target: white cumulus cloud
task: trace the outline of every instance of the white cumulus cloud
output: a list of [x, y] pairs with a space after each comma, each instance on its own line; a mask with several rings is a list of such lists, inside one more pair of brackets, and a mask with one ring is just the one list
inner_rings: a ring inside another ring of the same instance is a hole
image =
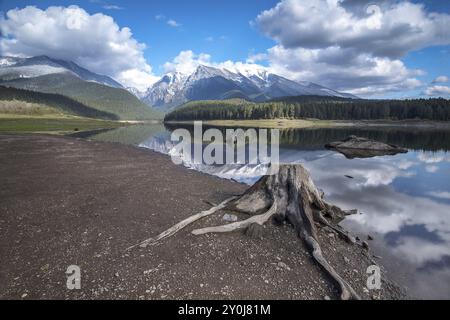
[[450, 81], [449, 77], [445, 76], [439, 76], [433, 80], [433, 83], [446, 83]]
[[423, 74], [422, 71], [408, 69], [401, 60], [373, 56], [369, 54], [359, 53], [352, 49], [342, 49], [338, 47], [330, 47], [322, 49], [286, 48], [280, 44], [268, 50], [268, 56], [271, 72], [296, 80], [307, 80], [321, 84], [337, 90], [346, 91], [358, 95], [366, 96], [374, 94], [412, 89], [419, 87], [423, 84], [415, 77]]
[[123, 10], [123, 7], [117, 6], [119, 5], [106, 4], [102, 6], [104, 7], [103, 8], [107, 10]]
[[172, 19], [169, 19], [167, 22], [168, 25], [172, 27], [179, 27], [182, 25], [176, 21]]
[[431, 191], [433, 192], [428, 192], [428, 195], [439, 198], [443, 199], [450, 200], [450, 192], [444, 191]]
[[401, 57], [410, 51], [419, 49], [433, 45], [445, 45], [450, 44], [450, 34], [447, 29], [450, 24], [450, 15], [426, 12], [423, 4], [416, 4], [406, 1], [386, 1], [380, 5], [369, 5], [365, 11], [359, 12], [353, 7], [346, 6], [347, 1], [327, 0], [284, 0], [275, 7], [260, 14], [256, 19], [259, 29], [264, 33], [277, 40], [286, 48], [296, 48], [300, 47], [312, 49], [337, 46], [343, 49], [348, 48], [356, 49], [360, 52], [370, 53], [375, 56], [396, 58]]
[[164, 68], [165, 72], [179, 72], [185, 74], [189, 74], [195, 71], [195, 70], [199, 65], [212, 66], [210, 67], [222, 68], [226, 69], [232, 72], [240, 72], [244, 74], [252, 74], [258, 71], [267, 70], [263, 66], [253, 63], [249, 61], [243, 62], [238, 61], [236, 62], [229, 60], [221, 62], [214, 62], [209, 54], [203, 53], [196, 54], [191, 50], [186, 50], [180, 52], [173, 60], [164, 64]]
[[143, 90], [154, 82], [156, 78], [152, 73], [152, 69], [144, 57], [145, 44], [141, 43], [134, 39], [131, 30], [126, 27], [120, 28], [113, 18], [102, 13], [90, 14], [78, 6], [61, 7], [55, 6], [42, 10], [33, 6], [28, 6], [21, 9], [17, 8], [7, 11], [5, 17], [0, 17], [0, 30], [3, 36], [0, 40], [0, 48], [3, 55], [20, 56], [27, 56], [46, 55], [55, 58], [73, 61], [94, 72], [111, 76], [126, 86], [131, 86]]
[[441, 97], [450, 96], [450, 87], [448, 86], [437, 85], [433, 86], [430, 86], [426, 89], [425, 94], [429, 96], [437, 96]]
[[211, 56], [207, 54], [202, 53], [196, 54], [191, 50], [186, 50], [181, 52], [170, 62], [166, 62], [163, 67], [166, 72], [179, 72], [184, 74], [188, 74], [194, 72], [195, 70], [200, 64], [205, 65], [210, 65], [211, 61]]
[[424, 6], [407, 1], [379, 1], [375, 6], [363, 1], [343, 0], [283, 0], [274, 7], [260, 13], [252, 23], [256, 27], [264, 34], [276, 41], [277, 45], [268, 50], [268, 60], [272, 70], [294, 79], [314, 81], [332, 88], [365, 96], [382, 95], [388, 92], [402, 91], [415, 89], [424, 85], [415, 77], [423, 75], [423, 71], [409, 69], [400, 59], [409, 52], [436, 45], [450, 45], [450, 34], [447, 29], [450, 24], [450, 14], [428, 12]]

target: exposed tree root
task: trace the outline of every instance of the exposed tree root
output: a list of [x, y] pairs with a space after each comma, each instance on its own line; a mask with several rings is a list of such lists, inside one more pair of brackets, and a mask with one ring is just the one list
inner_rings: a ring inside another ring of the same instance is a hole
[[232, 223], [220, 226], [213, 227], [209, 227], [198, 229], [193, 230], [191, 234], [198, 235], [209, 233], [218, 233], [229, 232], [241, 229], [247, 228], [250, 224], [256, 223], [262, 225], [270, 219], [276, 212], [277, 208], [276, 202], [275, 200], [270, 209], [266, 213], [258, 215], [253, 216], [245, 220]]
[[356, 239], [346, 231], [345, 231], [341, 229], [335, 225], [332, 224], [323, 216], [321, 212], [316, 211], [315, 214], [315, 219], [325, 226], [335, 231], [336, 232], [349, 243], [356, 244]]
[[336, 226], [334, 222], [342, 220], [348, 213], [335, 206], [326, 203], [323, 199], [323, 194], [315, 186], [307, 170], [300, 165], [282, 165], [277, 174], [263, 177], [259, 180], [242, 195], [228, 199], [217, 206], [190, 217], [182, 221], [154, 238], [148, 239], [137, 245], [144, 246], [155, 243], [174, 234], [191, 223], [201, 218], [223, 209], [227, 209], [245, 213], [251, 215], [248, 219], [224, 225], [197, 229], [191, 232], [196, 235], [211, 233], [229, 232], [245, 228], [254, 223], [262, 225], [273, 217], [277, 221], [281, 222], [286, 220], [292, 224], [300, 238], [304, 241], [310, 251], [313, 258], [333, 281], [339, 289], [341, 299], [359, 299], [358, 294], [353, 289], [334, 269], [323, 256], [317, 233], [316, 223], [331, 228], [350, 243], [356, 243], [355, 238]]
[[349, 284], [343, 279], [340, 276], [328, 262], [323, 256], [321, 248], [318, 242], [312, 237], [307, 237], [306, 242], [312, 249], [312, 254], [314, 258], [319, 264], [329, 275], [334, 281], [340, 290], [340, 300], [349, 300], [351, 299], [360, 300], [359, 296]]
[[143, 247], [156, 244], [159, 241], [173, 235], [180, 230], [184, 228], [188, 225], [202, 218], [212, 214], [222, 209], [230, 202], [236, 199], [238, 197], [231, 197], [218, 205], [209, 209], [196, 214], [189, 217], [173, 226], [160, 234], [156, 237], [147, 239], [141, 242], [126, 249], [127, 250], [133, 249], [138, 246]]

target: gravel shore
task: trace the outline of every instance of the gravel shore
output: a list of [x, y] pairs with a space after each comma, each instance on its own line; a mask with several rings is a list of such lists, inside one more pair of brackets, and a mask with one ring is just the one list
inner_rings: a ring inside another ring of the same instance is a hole
[[[75, 138], [38, 135], [0, 135], [0, 299], [338, 299], [338, 294], [333, 285], [311, 258], [305, 247], [289, 225], [266, 225], [261, 237], [252, 237], [240, 232], [194, 236], [189, 233], [194, 228], [226, 223], [222, 219], [223, 215], [232, 212], [223, 211], [197, 222], [156, 246], [125, 251], [128, 247], [158, 234], [184, 218], [210, 207], [207, 202], [218, 203], [245, 190], [248, 186], [193, 171], [173, 164], [168, 156], [135, 147], [110, 143], [94, 142]], [[383, 281], [381, 290], [366, 290], [367, 267], [372, 264], [365, 249], [349, 245], [330, 230], [321, 229], [319, 233], [324, 254], [343, 278], [347, 280], [364, 299], [398, 299], [404, 297], [398, 288], [387, 281]], [[72, 264], [81, 268], [81, 290], [68, 290], [66, 270]]]

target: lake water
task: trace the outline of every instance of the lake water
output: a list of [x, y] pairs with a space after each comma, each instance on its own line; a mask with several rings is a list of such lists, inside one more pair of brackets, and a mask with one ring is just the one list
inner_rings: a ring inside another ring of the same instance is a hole
[[[413, 297], [424, 298], [450, 299], [450, 131], [442, 130], [400, 128], [377, 128], [369, 129], [348, 128], [344, 129], [289, 129], [281, 132], [280, 161], [286, 163], [301, 163], [309, 170], [317, 186], [324, 191], [327, 201], [346, 209], [356, 208], [360, 213], [347, 218], [340, 224], [365, 240], [369, 234], [375, 239], [370, 242], [373, 253], [382, 257], [380, 261], [385, 267], [390, 278], [408, 289], [408, 293]], [[170, 137], [171, 128], [158, 124], [152, 125], [140, 125], [99, 132], [78, 134], [89, 139], [133, 144], [168, 154], [173, 146]], [[342, 139], [351, 134], [365, 137], [402, 146], [410, 149], [407, 154], [360, 159], [346, 159], [342, 154], [327, 150], [323, 146], [328, 142]], [[186, 164], [191, 168], [226, 178], [230, 178], [250, 184], [257, 180], [264, 171], [259, 166], [221, 166], [193, 165]]]

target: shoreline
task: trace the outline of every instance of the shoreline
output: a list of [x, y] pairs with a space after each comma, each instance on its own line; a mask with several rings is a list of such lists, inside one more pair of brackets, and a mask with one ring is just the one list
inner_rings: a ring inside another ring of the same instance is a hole
[[[0, 173], [5, 181], [0, 187], [0, 209], [5, 213], [0, 222], [0, 251], [4, 257], [0, 271], [0, 299], [22, 298], [129, 299], [319, 299], [337, 298], [335, 288], [324, 276], [290, 226], [265, 225], [263, 238], [252, 238], [240, 232], [195, 236], [189, 233], [193, 227], [223, 224], [222, 216], [227, 210], [201, 220], [155, 247], [143, 248], [125, 252], [125, 248], [157, 234], [184, 218], [211, 207], [205, 202], [219, 203], [231, 195], [242, 193], [248, 186], [174, 165], [168, 156], [145, 149], [113, 143], [88, 141], [77, 138], [42, 135], [0, 135]], [[366, 299], [398, 299], [403, 297], [398, 288], [384, 281], [382, 289], [367, 293], [363, 290], [366, 280], [365, 266], [371, 263], [362, 249], [348, 244], [327, 229], [319, 235], [323, 245], [324, 253], [335, 268]], [[82, 290], [69, 291], [65, 287], [65, 269], [72, 264], [80, 265], [82, 272]]]
[[34, 116], [7, 114], [0, 114], [0, 134], [10, 133], [23, 134], [43, 134], [64, 135], [76, 132], [83, 132], [115, 129], [134, 125], [151, 124], [149, 125], [161, 123], [161, 120], [108, 120], [88, 118], [73, 116], [50, 115]]
[[114, 129], [131, 125], [128, 123], [110, 120], [95, 119], [72, 116], [43, 116], [35, 117], [12, 115], [0, 115], [0, 134], [42, 134], [63, 135], [75, 132], [79, 132], [103, 129]]
[[[430, 129], [450, 129], [450, 122], [444, 122], [416, 120], [393, 121], [381, 120], [328, 120], [306, 119], [262, 119], [260, 120], [212, 120], [202, 121], [203, 125], [206, 125], [222, 127], [239, 127], [256, 128], [279, 129], [312, 129], [335, 128], [383, 127], [388, 128], [407, 128]], [[165, 123], [170, 124], [193, 125], [195, 121], [166, 121]]]

